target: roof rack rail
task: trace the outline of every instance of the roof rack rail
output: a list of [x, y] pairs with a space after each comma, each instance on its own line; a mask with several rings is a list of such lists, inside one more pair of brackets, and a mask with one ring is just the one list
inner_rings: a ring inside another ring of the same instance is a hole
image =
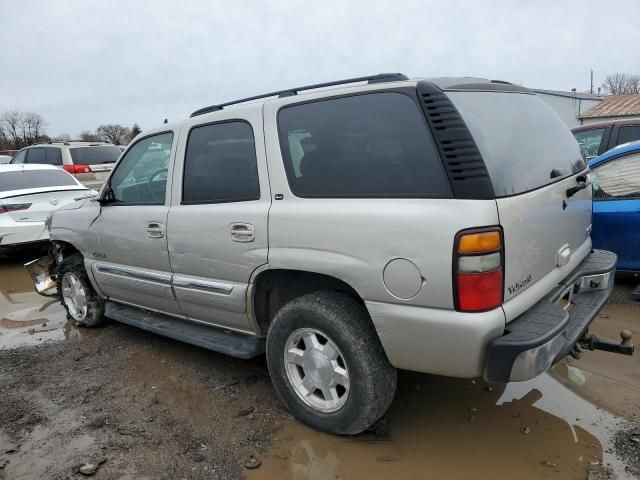
[[347, 84], [367, 81], [369, 84], [408, 80], [407, 76], [401, 73], [381, 73], [375, 75], [351, 78], [347, 79], [315, 84], [282, 90], [254, 96], [202, 108], [193, 112], [189, 117], [192, 117], [223, 109], [225, 107], [237, 104], [270, 97], [283, 97], [295, 95], [302, 91]]

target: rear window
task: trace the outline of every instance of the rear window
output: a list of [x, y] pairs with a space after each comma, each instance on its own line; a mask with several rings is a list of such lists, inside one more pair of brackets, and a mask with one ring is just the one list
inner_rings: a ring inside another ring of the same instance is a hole
[[578, 143], [568, 128], [549, 106], [535, 95], [530, 94], [495, 92], [446, 92], [465, 121], [483, 157], [492, 181], [496, 196], [501, 197], [530, 191], [567, 177], [586, 168]]
[[122, 152], [121, 150], [114, 146], [89, 146], [87, 147], [78, 147], [70, 148], [71, 157], [74, 164], [89, 165], [112, 163], [116, 162]]
[[422, 114], [415, 102], [409, 96], [394, 92], [386, 92], [331, 99], [284, 107], [278, 114], [280, 143], [290, 188], [295, 195], [303, 197], [449, 197], [451, 192], [443, 167], [429, 134]]
[[29, 170], [4, 172], [0, 174], [0, 192], [4, 192], [8, 191], [34, 188], [55, 187], [78, 186], [72, 176], [62, 170], [54, 169], [49, 170]]

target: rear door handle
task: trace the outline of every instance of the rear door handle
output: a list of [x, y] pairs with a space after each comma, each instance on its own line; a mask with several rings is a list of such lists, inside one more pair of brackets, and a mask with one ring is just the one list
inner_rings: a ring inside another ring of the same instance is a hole
[[230, 225], [230, 230], [231, 236], [233, 241], [242, 243], [246, 243], [254, 241], [255, 237], [255, 230], [253, 225], [246, 223], [234, 223]]
[[162, 238], [164, 235], [164, 228], [162, 223], [156, 222], [148, 222], [146, 227], [147, 235], [152, 238]]

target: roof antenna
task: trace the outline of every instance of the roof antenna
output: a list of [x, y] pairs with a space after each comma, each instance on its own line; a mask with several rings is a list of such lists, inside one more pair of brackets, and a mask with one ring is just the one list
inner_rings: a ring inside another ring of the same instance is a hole
[[168, 119], [166, 118], [165, 117], [163, 124], [167, 124], [168, 123]]

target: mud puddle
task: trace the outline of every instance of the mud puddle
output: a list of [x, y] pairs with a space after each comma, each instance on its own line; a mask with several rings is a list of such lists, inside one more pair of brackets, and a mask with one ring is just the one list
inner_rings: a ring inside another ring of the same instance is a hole
[[28, 256], [22, 257], [10, 261], [4, 260], [0, 262], [0, 349], [13, 349], [24, 346], [40, 344], [49, 341], [58, 341], [92, 333], [93, 332], [78, 329], [67, 323], [65, 312], [58, 300], [41, 296], [35, 292], [30, 278], [22, 264], [32, 258]]
[[[314, 431], [295, 421], [287, 421], [278, 433], [258, 470], [248, 472], [248, 479], [336, 480], [340, 479], [443, 478], [541, 479], [546, 478], [578, 479], [593, 478], [633, 478], [623, 461], [614, 453], [614, 434], [628, 421], [640, 419], [640, 359], [598, 352], [585, 352], [581, 360], [562, 361], [550, 371], [531, 381], [498, 386], [476, 381], [453, 379], [404, 372], [400, 375], [398, 393], [381, 431], [352, 438], [331, 436]], [[640, 308], [633, 304], [607, 306], [592, 328], [596, 334], [616, 338], [621, 328], [632, 329], [636, 342], [640, 337]]]

